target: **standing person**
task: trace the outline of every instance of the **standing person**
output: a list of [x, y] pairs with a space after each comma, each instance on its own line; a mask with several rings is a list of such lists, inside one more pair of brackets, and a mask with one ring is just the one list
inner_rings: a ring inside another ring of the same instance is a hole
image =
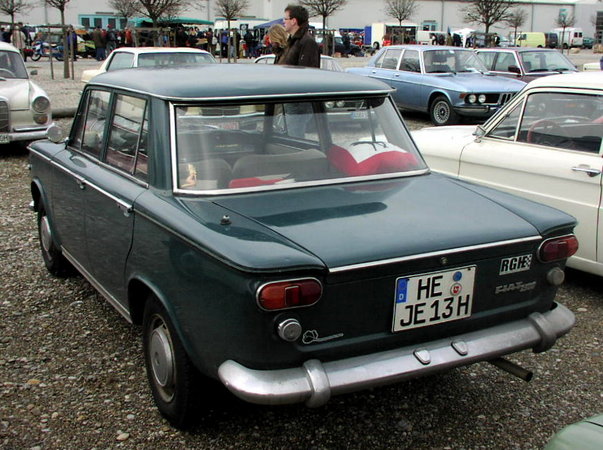
[[297, 5], [288, 5], [285, 10], [284, 17], [284, 24], [285, 30], [290, 34], [287, 45], [288, 49], [285, 59], [285, 64], [290, 65], [312, 67], [320, 68], [320, 53], [318, 45], [313, 36], [309, 34], [308, 22], [309, 16], [308, 12], [304, 7]]
[[117, 47], [117, 37], [115, 31], [110, 23], [107, 27], [106, 38], [106, 53], [109, 54]]
[[275, 56], [274, 64], [285, 64], [285, 59], [287, 48], [288, 35], [284, 27], [279, 24], [275, 24], [270, 27], [267, 34], [269, 37], [272, 47], [272, 51]]
[[24, 57], [25, 40], [25, 36], [21, 29], [19, 25], [15, 25], [12, 31], [11, 36], [11, 41], [12, 45], [18, 49], [22, 57]]
[[96, 26], [92, 34], [92, 39], [94, 43], [96, 52], [96, 57], [97, 61], [101, 61], [105, 59], [105, 42], [102, 31], [100, 26]]
[[132, 47], [133, 43], [133, 40], [132, 31], [130, 27], [126, 27], [124, 33], [124, 45], [127, 47]]

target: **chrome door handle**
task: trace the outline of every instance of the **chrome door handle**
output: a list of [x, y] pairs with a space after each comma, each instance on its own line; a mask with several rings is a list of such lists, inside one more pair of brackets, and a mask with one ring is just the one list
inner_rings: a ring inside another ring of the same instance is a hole
[[84, 190], [86, 188], [86, 184], [84, 180], [85, 179], [80, 178], [76, 178], [76, 182], [78, 186], [81, 190]]
[[122, 202], [118, 201], [117, 200], [116, 204], [119, 209], [120, 209], [125, 217], [129, 217], [132, 211], [132, 206]]
[[572, 167], [572, 170], [578, 172], [582, 172], [586, 173], [589, 177], [594, 177], [601, 174], [601, 170], [597, 169], [594, 169], [588, 166], [584, 165], [579, 165], [581, 166]]

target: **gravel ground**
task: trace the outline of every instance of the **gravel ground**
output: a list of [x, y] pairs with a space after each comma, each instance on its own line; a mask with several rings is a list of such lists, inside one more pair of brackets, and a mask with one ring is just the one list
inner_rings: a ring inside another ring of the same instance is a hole
[[[140, 330], [124, 321], [81, 276], [61, 280], [47, 274], [40, 255], [34, 215], [25, 208], [30, 200], [26, 152], [12, 146], [0, 152], [0, 253], [3, 263], [0, 267], [0, 337], [0, 449], [41, 448], [387, 448], [541, 448], [554, 432], [566, 425], [603, 411], [603, 329], [603, 288], [599, 278], [571, 271], [557, 298], [577, 314], [577, 327], [550, 351], [539, 356], [526, 351], [511, 357], [514, 361], [536, 372], [533, 382], [526, 383], [484, 363], [392, 386], [334, 398], [327, 406], [311, 410], [302, 406], [266, 407], [244, 404], [224, 392], [220, 402], [207, 402], [207, 412], [196, 429], [186, 433], [172, 429], [154, 408], [144, 371]], [[55, 106], [72, 106], [81, 88], [77, 82], [47, 79], [43, 69], [36, 80], [48, 90]], [[426, 125], [423, 117], [410, 118], [412, 128]], [[78, 61], [79, 67], [94, 67], [96, 63]]]

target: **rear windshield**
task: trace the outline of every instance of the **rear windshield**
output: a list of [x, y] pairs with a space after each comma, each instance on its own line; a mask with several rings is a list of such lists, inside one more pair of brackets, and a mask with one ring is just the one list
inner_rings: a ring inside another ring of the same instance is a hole
[[175, 185], [178, 189], [192, 191], [210, 191], [258, 190], [300, 186], [304, 184], [330, 183], [363, 178], [386, 178], [425, 169], [425, 164], [415, 148], [394, 106], [388, 98], [359, 98], [308, 102], [261, 103], [211, 106], [191, 105], [179, 105], [175, 107], [176, 161]]
[[179, 53], [150, 53], [140, 54], [138, 57], [138, 66], [141, 67], [161, 66], [182, 65], [189, 65], [213, 63], [217, 62], [210, 54], [193, 52], [189, 53]]

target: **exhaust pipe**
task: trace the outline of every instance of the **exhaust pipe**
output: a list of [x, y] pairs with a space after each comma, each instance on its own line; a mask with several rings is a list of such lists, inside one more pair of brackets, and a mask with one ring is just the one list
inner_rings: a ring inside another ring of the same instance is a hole
[[516, 364], [506, 359], [499, 357], [499, 358], [487, 361], [497, 367], [527, 382], [529, 382], [533, 377], [533, 372], [523, 368]]

